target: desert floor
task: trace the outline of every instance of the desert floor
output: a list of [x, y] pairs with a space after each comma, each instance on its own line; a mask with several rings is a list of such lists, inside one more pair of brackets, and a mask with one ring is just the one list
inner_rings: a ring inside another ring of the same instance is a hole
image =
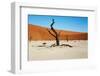
[[[29, 60], [45, 60], [60, 59], [72, 59], [87, 58], [88, 56], [88, 41], [86, 40], [76, 40], [68, 41], [67, 43], [66, 39], [64, 42], [64, 40], [60, 40], [60, 44], [68, 44], [74, 47], [64, 46], [60, 46], [50, 47], [51, 45], [55, 43], [55, 41], [29, 41], [29, 47], [28, 54]], [[44, 43], [46, 44], [43, 44]]]

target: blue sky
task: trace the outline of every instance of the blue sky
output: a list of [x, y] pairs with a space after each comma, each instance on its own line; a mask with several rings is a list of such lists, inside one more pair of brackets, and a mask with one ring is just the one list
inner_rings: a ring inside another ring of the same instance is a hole
[[41, 26], [50, 28], [50, 24], [52, 23], [52, 19], [55, 19], [55, 24], [53, 25], [55, 29], [67, 30], [79, 32], [88, 32], [88, 17], [84, 17], [72, 16], [58, 16], [44, 15], [28, 15], [28, 24], [33, 24]]

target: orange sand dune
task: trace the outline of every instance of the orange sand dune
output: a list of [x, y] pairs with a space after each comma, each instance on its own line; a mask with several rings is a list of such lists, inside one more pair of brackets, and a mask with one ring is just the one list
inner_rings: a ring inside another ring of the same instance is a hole
[[[28, 27], [28, 39], [31, 40], [54, 40], [55, 39], [48, 31], [48, 29], [51, 30], [48, 28], [35, 25], [29, 24]], [[55, 30], [59, 33], [60, 31], [60, 34], [59, 39], [62, 40], [87, 40], [88, 38], [88, 33], [78, 32], [71, 31], [59, 30]], [[53, 33], [52, 30], [51, 32]]]

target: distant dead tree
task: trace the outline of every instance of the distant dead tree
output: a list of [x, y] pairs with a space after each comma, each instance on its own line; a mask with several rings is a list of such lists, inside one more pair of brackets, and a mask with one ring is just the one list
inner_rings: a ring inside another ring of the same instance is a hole
[[69, 38], [68, 37], [70, 36], [66, 35], [66, 36], [67, 43]]
[[[51, 31], [47, 29], [48, 31], [56, 39], [56, 46], [59, 46], [61, 44], [59, 43], [59, 35], [60, 35], [60, 32], [58, 34], [57, 31], [54, 29], [53, 25], [54, 25], [55, 22], [54, 19], [52, 19], [52, 22], [50, 26], [51, 29]], [[53, 31], [51, 32], [51, 31]], [[52, 33], [52, 32], [54, 32]], [[53, 34], [54, 33], [54, 34]]]
[[32, 36], [30, 34], [29, 39], [29, 41], [32, 41]]

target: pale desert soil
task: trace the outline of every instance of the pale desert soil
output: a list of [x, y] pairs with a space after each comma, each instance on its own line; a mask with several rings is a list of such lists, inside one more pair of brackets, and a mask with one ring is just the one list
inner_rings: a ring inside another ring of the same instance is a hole
[[[68, 44], [74, 47], [62, 46], [50, 47], [51, 45], [55, 43], [55, 41], [38, 41], [33, 41], [29, 42], [29, 48], [28, 52], [29, 60], [45, 60], [60, 59], [72, 59], [87, 58], [88, 56], [88, 41], [86, 40], [78, 40], [68, 41], [68, 42], [63, 40], [59, 42], [61, 43], [59, 44]], [[45, 42], [46, 44], [44, 47], [43, 44]]]

